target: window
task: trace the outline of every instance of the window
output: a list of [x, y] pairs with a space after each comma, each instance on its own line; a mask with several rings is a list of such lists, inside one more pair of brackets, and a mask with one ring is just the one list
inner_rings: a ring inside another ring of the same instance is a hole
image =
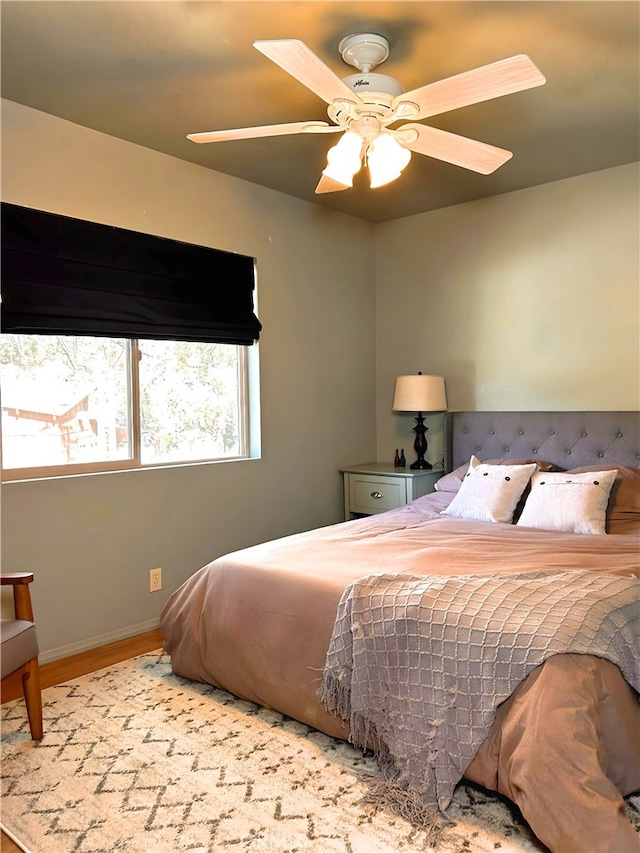
[[1, 202], [2, 300], [0, 347], [0, 401], [2, 405], [2, 478], [8, 480], [240, 458], [259, 454], [258, 416], [249, 423], [249, 398], [258, 410], [257, 359], [254, 346], [262, 327], [253, 309], [257, 259], [238, 253], [197, 245]]
[[132, 340], [106, 337], [0, 334], [0, 373], [2, 416], [2, 453], [3, 479], [10, 480], [248, 457], [248, 416], [247, 347], [237, 345], [163, 340]]

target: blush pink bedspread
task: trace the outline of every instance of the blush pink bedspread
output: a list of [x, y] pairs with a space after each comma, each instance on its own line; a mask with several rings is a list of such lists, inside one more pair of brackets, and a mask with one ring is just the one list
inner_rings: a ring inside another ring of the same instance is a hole
[[[325, 710], [317, 695], [340, 596], [350, 581], [378, 571], [417, 574], [470, 574], [551, 569], [578, 569], [639, 575], [639, 528], [627, 523], [623, 532], [600, 536], [557, 533], [439, 516], [452, 495], [436, 492], [397, 510], [286, 537], [225, 555], [202, 568], [172, 594], [163, 610], [160, 629], [176, 675], [215, 685], [245, 699], [270, 707], [335, 737], [348, 739], [348, 728]], [[640, 788], [640, 711], [637, 697], [612, 664], [590, 656], [558, 655], [533, 672], [501, 707], [487, 739], [464, 775], [515, 800], [539, 838], [555, 853], [628, 853], [640, 851], [637, 835], [622, 815], [622, 795]], [[596, 824], [602, 837], [595, 847]], [[585, 747], [584, 728], [592, 739]], [[578, 766], [583, 780], [576, 780]]]

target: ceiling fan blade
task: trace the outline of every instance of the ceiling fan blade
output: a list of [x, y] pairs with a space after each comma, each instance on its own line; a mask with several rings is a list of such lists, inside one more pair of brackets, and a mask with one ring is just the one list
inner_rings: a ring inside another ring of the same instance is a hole
[[330, 125], [326, 122], [320, 121], [309, 121], [253, 127], [187, 134], [187, 138], [194, 142], [203, 143], [244, 139], [310, 132], [310, 133], [342, 131], [343, 127]]
[[349, 186], [327, 176], [322, 174], [320, 179], [315, 189], [315, 193], [318, 194], [333, 192], [349, 189]]
[[[489, 174], [493, 172], [512, 157], [512, 152], [474, 140], [421, 124], [405, 124], [397, 132], [405, 147], [417, 153], [423, 154], [483, 174]], [[407, 141], [415, 134], [406, 131], [414, 131], [417, 135], [414, 141]]]
[[438, 81], [399, 95], [394, 99], [393, 108], [398, 108], [401, 103], [410, 102], [418, 107], [418, 114], [402, 109], [398, 118], [421, 119], [544, 84], [546, 79], [528, 56], [521, 54]]
[[330, 104], [337, 99], [347, 100], [353, 103], [360, 103], [360, 98], [302, 41], [295, 39], [283, 39], [281, 40], [261, 40], [254, 42], [253, 46], [325, 101]]

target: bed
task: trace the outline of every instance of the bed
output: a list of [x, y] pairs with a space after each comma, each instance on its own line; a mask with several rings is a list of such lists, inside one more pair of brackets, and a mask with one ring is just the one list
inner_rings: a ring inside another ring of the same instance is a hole
[[[215, 685], [240, 697], [277, 710], [334, 737], [352, 740], [349, 716], [330, 711], [321, 688], [330, 645], [334, 643], [338, 609], [352, 589], [365, 578], [446, 579], [495, 582], [504, 576], [529, 582], [536, 574], [621, 580], [637, 606], [640, 536], [640, 421], [638, 412], [448, 412], [445, 423], [445, 473], [434, 492], [395, 510], [282, 538], [225, 555], [204, 566], [171, 595], [161, 616], [161, 629], [174, 671], [183, 677]], [[637, 617], [631, 624], [632, 661], [623, 678], [620, 664], [605, 653], [550, 653], [492, 710], [492, 723], [462, 773], [464, 778], [505, 795], [517, 804], [535, 834], [553, 852], [623, 853], [640, 850], [638, 837], [625, 817], [622, 797], [640, 788], [640, 724]], [[473, 482], [481, 490], [496, 472], [508, 471], [507, 482], [522, 476], [531, 471], [510, 523], [468, 517], [464, 497]], [[590, 506], [586, 532], [573, 532], [551, 490], [570, 480], [599, 486], [601, 508]], [[615, 471], [604, 490], [598, 472]], [[462, 512], [450, 513], [462, 497]], [[560, 520], [565, 529], [545, 529]]]

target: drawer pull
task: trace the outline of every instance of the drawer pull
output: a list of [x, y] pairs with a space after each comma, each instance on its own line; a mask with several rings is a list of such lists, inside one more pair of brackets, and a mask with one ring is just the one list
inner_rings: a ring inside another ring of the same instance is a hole
[[375, 499], [380, 499], [384, 496], [378, 491], [373, 491], [375, 492], [371, 492], [371, 497]]

